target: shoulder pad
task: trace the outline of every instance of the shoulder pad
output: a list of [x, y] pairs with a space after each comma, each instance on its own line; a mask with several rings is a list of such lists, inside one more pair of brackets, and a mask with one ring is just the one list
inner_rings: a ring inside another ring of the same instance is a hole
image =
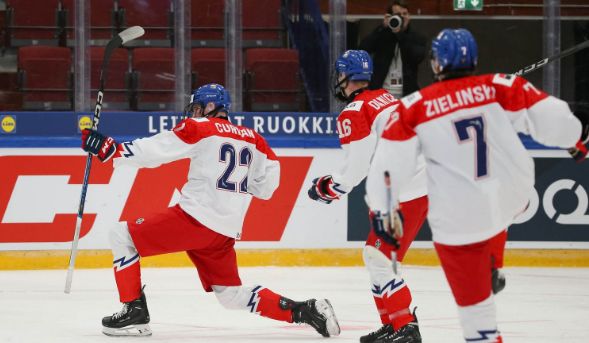
[[516, 79], [516, 75], [510, 74], [495, 74], [492, 81], [493, 83], [501, 85], [508, 87], [511, 87]]
[[362, 108], [364, 101], [360, 100], [359, 100], [349, 103], [342, 111], [342, 112], [347, 111], [360, 111], [361, 107]]
[[416, 103], [422, 99], [422, 96], [420, 92], [418, 91], [416, 91], [402, 98], [401, 101], [405, 107], [406, 108], [408, 109], [409, 108]]

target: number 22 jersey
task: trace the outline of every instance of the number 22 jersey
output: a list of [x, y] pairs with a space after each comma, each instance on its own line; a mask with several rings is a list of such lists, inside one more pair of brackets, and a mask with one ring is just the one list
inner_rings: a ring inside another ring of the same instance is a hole
[[124, 165], [153, 168], [162, 164], [186, 158], [190, 159], [188, 179], [181, 191], [179, 205], [184, 211], [210, 229], [226, 236], [238, 239], [240, 238], [245, 215], [253, 196], [263, 199], [269, 199], [278, 186], [280, 177], [280, 166], [276, 156], [263, 137], [250, 128], [234, 125], [227, 120], [219, 118], [191, 118], [183, 121], [170, 131], [165, 131], [153, 136], [119, 144], [114, 160], [114, 168]]

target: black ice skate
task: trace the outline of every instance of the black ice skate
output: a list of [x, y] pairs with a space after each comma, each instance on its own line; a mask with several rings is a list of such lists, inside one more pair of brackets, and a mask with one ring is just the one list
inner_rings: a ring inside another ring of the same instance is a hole
[[394, 334], [394, 329], [391, 324], [384, 324], [381, 328], [367, 335], [363, 336], [360, 337], [360, 343], [373, 343], [380, 339], [390, 336]]
[[324, 337], [336, 336], [340, 334], [340, 328], [336, 317], [330, 302], [326, 299], [322, 299], [318, 300], [312, 299], [302, 302], [295, 302], [284, 297], [280, 299], [280, 307], [284, 309], [292, 309], [292, 318], [294, 323], [304, 323], [311, 326]]
[[360, 338], [360, 343], [420, 343], [422, 342], [417, 319], [414, 309], [413, 316], [415, 320], [395, 331], [391, 324], [384, 325], [378, 330]]
[[506, 280], [505, 276], [501, 271], [500, 269], [492, 269], [492, 288], [493, 294], [496, 294], [500, 292], [505, 288], [506, 284]]
[[152, 333], [148, 324], [150, 320], [145, 295], [142, 289], [140, 298], [123, 304], [123, 307], [121, 311], [110, 316], [105, 317], [102, 319], [103, 331], [104, 334], [110, 336], [150, 336]]

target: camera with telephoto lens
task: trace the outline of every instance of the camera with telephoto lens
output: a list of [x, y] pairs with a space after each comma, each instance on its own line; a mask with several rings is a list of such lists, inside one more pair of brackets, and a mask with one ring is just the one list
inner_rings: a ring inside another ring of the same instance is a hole
[[391, 16], [388, 22], [388, 26], [392, 29], [390, 30], [398, 30], [402, 27], [403, 23], [403, 18], [400, 16], [395, 14]]

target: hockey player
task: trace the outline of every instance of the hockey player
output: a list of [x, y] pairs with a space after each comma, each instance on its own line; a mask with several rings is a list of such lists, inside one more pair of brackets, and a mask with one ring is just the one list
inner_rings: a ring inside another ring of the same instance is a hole
[[[372, 74], [372, 62], [368, 53], [362, 50], [348, 50], [336, 61], [335, 70], [336, 74], [335, 96], [348, 104], [337, 118], [340, 142], [344, 152], [343, 166], [332, 174], [316, 178], [308, 192], [309, 198], [328, 204], [349, 192], [367, 176], [374, 149], [387, 120], [399, 105], [399, 101], [384, 89], [367, 90]], [[392, 263], [392, 254], [396, 254], [397, 261], [403, 261], [404, 256], [426, 218], [427, 204], [425, 172], [422, 168], [415, 173], [413, 180], [402, 191], [402, 211], [407, 219], [404, 234], [396, 237], [392, 237], [384, 233], [381, 227], [372, 227], [362, 254], [371, 279], [373, 297], [383, 326], [374, 332], [360, 338], [362, 343], [390, 341], [412, 343], [421, 341], [417, 319], [409, 308], [412, 298], [409, 288]]]
[[[586, 141], [587, 119], [578, 120], [571, 112], [566, 103], [539, 90], [523, 78], [504, 74], [473, 76], [477, 61], [477, 45], [470, 31], [445, 29], [432, 42], [432, 68], [439, 82], [403, 98], [387, 124], [375, 152], [367, 181], [367, 196], [370, 208], [384, 219], [382, 224], [391, 235], [401, 227], [402, 221], [394, 221], [397, 212], [404, 209], [398, 204], [403, 185], [410, 182], [421, 154], [425, 157], [428, 185], [429, 207], [428, 220], [432, 229], [434, 245], [458, 307], [464, 337], [467, 342], [503, 342], [497, 327], [495, 306], [491, 284], [491, 267], [498, 245], [503, 251], [502, 241], [505, 230], [519, 213], [525, 210], [534, 189], [534, 164], [518, 136], [518, 132], [529, 134], [537, 141], [546, 145], [567, 148], [575, 145], [579, 138]], [[386, 185], [385, 176], [390, 179], [390, 185]], [[581, 135], [583, 125], [585, 134]]]
[[214, 293], [220, 303], [227, 309], [241, 309], [280, 321], [309, 324], [325, 337], [339, 335], [340, 328], [330, 303], [325, 299], [296, 302], [281, 296], [262, 286], [242, 286], [237, 267], [234, 243], [240, 236], [245, 214], [253, 196], [263, 199], [269, 199], [279, 184], [280, 166], [276, 156], [263, 137], [248, 128], [231, 124], [228, 118], [230, 100], [228, 92], [219, 84], [208, 84], [197, 89], [192, 95], [187, 111], [189, 117], [178, 124], [173, 130], [162, 132], [151, 137], [118, 144], [114, 140], [95, 131], [85, 130], [82, 136], [82, 148], [105, 162], [112, 158], [115, 168], [125, 165], [154, 168], [162, 164], [185, 158], [191, 160], [187, 182], [182, 189], [179, 204], [163, 211], [132, 222], [120, 222], [112, 228], [109, 236], [114, 258], [114, 274], [123, 309], [119, 312], [103, 318], [103, 332], [110, 336], [131, 335], [147, 336], [152, 334], [148, 324], [150, 319], [145, 296], [141, 287], [140, 258], [185, 250], [196, 267], [204, 289]]

